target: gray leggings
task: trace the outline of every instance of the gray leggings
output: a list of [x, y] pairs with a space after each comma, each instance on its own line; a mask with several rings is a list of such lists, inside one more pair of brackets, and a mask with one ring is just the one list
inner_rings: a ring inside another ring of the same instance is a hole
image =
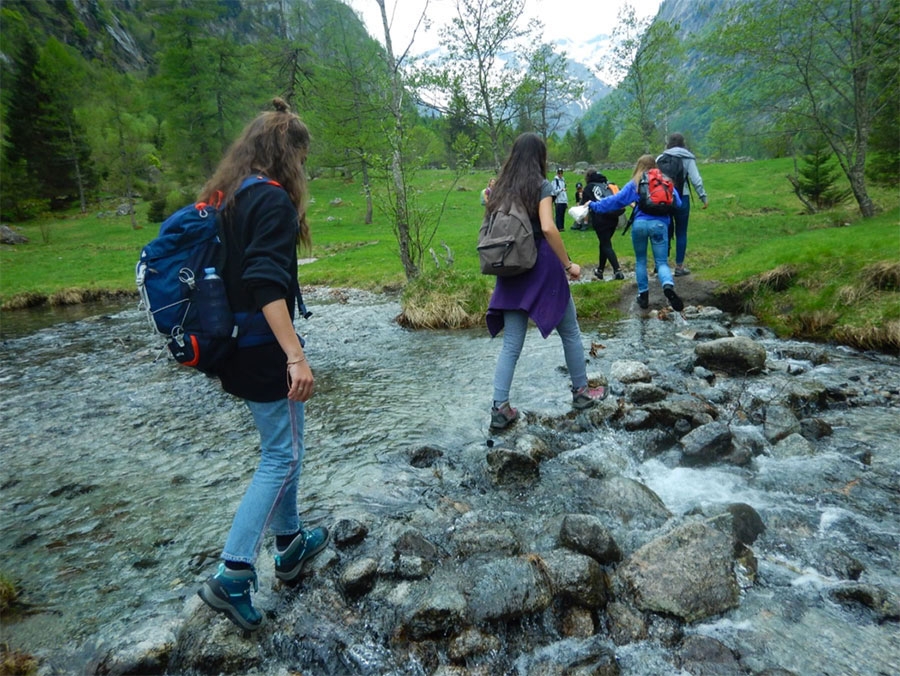
[[[523, 311], [504, 311], [503, 344], [498, 357], [494, 377], [494, 391], [493, 395], [494, 405], [508, 401], [510, 389], [516, 365], [524, 343], [528, 321], [528, 314]], [[570, 297], [568, 306], [560, 323], [555, 328], [562, 341], [566, 364], [571, 378], [573, 392], [587, 384], [586, 365], [574, 300]]]

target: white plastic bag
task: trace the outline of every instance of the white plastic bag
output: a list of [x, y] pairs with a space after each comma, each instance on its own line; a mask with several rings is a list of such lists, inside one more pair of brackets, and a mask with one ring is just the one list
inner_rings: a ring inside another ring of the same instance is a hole
[[569, 215], [574, 219], [576, 223], [580, 223], [586, 220], [587, 215], [589, 211], [589, 207], [587, 203], [583, 205], [574, 206], [568, 209]]

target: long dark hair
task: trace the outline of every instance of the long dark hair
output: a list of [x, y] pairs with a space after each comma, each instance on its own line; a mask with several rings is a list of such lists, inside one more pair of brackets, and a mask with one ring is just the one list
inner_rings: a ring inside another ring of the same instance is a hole
[[272, 101], [273, 111], [262, 112], [247, 125], [237, 140], [233, 143], [200, 193], [199, 200], [212, 201], [218, 191], [224, 194], [226, 207], [231, 204], [238, 187], [247, 176], [258, 173], [276, 181], [285, 189], [298, 212], [299, 242], [308, 249], [311, 243], [306, 214], [308, 195], [306, 176], [304, 165], [310, 145], [310, 135], [307, 127], [296, 114], [292, 113], [284, 100], [275, 97]]
[[488, 208], [489, 214], [508, 205], [516, 198], [522, 202], [528, 214], [533, 217], [537, 217], [541, 186], [547, 175], [547, 149], [544, 140], [537, 134], [529, 132], [520, 135], [514, 142], [492, 190]]

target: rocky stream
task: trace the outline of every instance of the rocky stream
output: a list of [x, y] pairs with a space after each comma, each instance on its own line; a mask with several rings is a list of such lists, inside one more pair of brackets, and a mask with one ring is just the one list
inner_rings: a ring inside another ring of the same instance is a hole
[[513, 402], [524, 414], [509, 430], [493, 434], [488, 426], [492, 373], [499, 345], [485, 331], [408, 331], [396, 325], [397, 299], [354, 291], [318, 290], [307, 295], [313, 318], [298, 322], [318, 386], [307, 408], [306, 455], [299, 498], [305, 522], [330, 528], [332, 541], [293, 588], [275, 582], [270, 548], [260, 557], [257, 605], [266, 615], [263, 629], [248, 636], [201, 604], [195, 590], [214, 567], [232, 515], [255, 466], [256, 438], [248, 411], [209, 379], [176, 366], [161, 355], [142, 315], [129, 306], [7, 337], [0, 344], [2, 411], [0, 430], [0, 572], [15, 583], [20, 596], [2, 615], [3, 655], [32, 655], [39, 674], [198, 674], [482, 676], [719, 675], [891, 675], [900, 673], [900, 366], [898, 357], [776, 338], [751, 318], [691, 304], [682, 315], [655, 311], [611, 324], [582, 326], [592, 380], [611, 394], [585, 413], [572, 411], [559, 341], [530, 331], [513, 386]]

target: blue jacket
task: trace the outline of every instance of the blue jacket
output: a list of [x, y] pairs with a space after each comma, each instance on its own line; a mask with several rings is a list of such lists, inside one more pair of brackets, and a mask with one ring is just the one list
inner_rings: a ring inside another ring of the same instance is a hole
[[[638, 193], [637, 188], [633, 180], [629, 180], [625, 187], [615, 194], [597, 201], [593, 201], [589, 202], [589, 207], [592, 212], [603, 213], [611, 212], [625, 207], [635, 202], [635, 219], [655, 220], [668, 225], [671, 216], [663, 216], [651, 215], [641, 211], [637, 205], [638, 201]], [[673, 192], [675, 205], [679, 207], [683, 204], [676, 187]]]

